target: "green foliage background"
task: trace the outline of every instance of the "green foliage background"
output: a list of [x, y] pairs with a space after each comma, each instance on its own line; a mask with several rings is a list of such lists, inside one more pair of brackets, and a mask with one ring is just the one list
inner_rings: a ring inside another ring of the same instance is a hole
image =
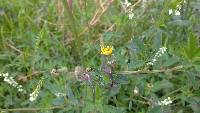
[[[5, 82], [0, 77], [0, 108], [4, 109], [19, 108], [48, 108], [37, 111], [42, 113], [46, 112], [67, 113], [86, 113], [90, 112], [103, 113], [185, 113], [200, 112], [200, 49], [199, 45], [200, 29], [200, 0], [186, 0], [185, 4], [182, 0], [147, 0], [147, 5], [144, 9], [140, 4], [135, 7], [134, 12], [134, 19], [129, 20], [127, 15], [122, 11], [120, 0], [115, 0], [102, 17], [96, 26], [92, 27], [87, 31], [81, 34], [82, 31], [87, 27], [95, 12], [99, 7], [94, 0], [73, 0], [72, 13], [68, 7], [66, 0], [60, 0], [64, 7], [64, 13], [57, 11], [62, 9], [57, 6], [57, 1], [51, 0], [0, 0], [0, 72], [4, 73], [8, 72], [12, 76], [21, 84], [27, 92], [26, 94], [21, 94], [14, 88]], [[145, 69], [145, 65], [153, 56], [159, 48], [164, 46], [168, 48], [167, 53], [159, 59], [155, 66], [151, 67], [153, 70], [170, 69], [177, 66], [184, 66], [181, 70], [173, 72], [142, 74], [116, 75], [118, 78], [118, 84], [110, 89], [96, 85], [96, 104], [93, 103], [93, 99], [92, 88], [87, 85], [81, 85], [78, 81], [70, 79], [69, 73], [65, 73], [57, 77], [52, 77], [50, 73], [51, 69], [58, 68], [67, 67], [69, 71], [74, 71], [75, 66], [92, 67], [90, 68], [100, 69], [101, 61], [99, 37], [103, 37], [105, 45], [114, 45], [113, 54], [116, 60], [116, 67], [115, 72], [141, 70]], [[39, 96], [35, 102], [29, 102], [29, 94], [35, 89], [38, 82], [45, 75], [44, 83], [40, 91]], [[171, 96], [173, 103], [168, 106], [157, 106], [152, 104]], [[175, 10], [179, 3], [181, 6], [181, 16], [169, 15], [169, 9]], [[26, 76], [29, 78], [25, 83], [16, 79], [22, 76]], [[62, 91], [66, 96], [56, 97], [54, 94]], [[139, 90], [139, 96], [133, 93], [136, 86]], [[52, 109], [47, 109], [53, 106], [62, 106], [62, 108]], [[129, 0], [134, 4], [138, 0]], [[109, 31], [108, 28], [113, 25], [113, 29]], [[39, 74], [32, 74], [39, 71]]]

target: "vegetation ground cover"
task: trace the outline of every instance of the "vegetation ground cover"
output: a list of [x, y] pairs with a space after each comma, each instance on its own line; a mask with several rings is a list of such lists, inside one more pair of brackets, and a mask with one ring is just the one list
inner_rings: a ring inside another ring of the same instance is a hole
[[51, 112], [60, 113], [194, 113], [200, 113], [200, 45], [200, 0], [0, 0], [0, 95], [0, 112], [28, 113], [30, 112], [47, 113]]

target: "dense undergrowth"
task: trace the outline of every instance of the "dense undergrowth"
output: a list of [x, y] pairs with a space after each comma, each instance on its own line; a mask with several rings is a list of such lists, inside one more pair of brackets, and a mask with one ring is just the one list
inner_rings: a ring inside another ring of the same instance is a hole
[[0, 95], [0, 111], [5, 112], [25, 113], [34, 112], [44, 113], [48, 112], [63, 113], [194, 113], [200, 113], [200, 49], [199, 45], [200, 29], [200, 0], [126, 0], [122, 1], [118, 0], [0, 0]]

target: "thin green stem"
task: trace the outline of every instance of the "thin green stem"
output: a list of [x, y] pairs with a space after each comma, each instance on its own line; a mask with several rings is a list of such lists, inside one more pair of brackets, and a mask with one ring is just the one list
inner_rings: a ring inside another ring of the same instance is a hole
[[168, 97], [173, 94], [178, 92], [184, 88], [188, 86], [184, 86], [182, 87], [181, 87], [169, 93], [162, 97], [161, 98], [163, 99]]
[[92, 86], [93, 98], [93, 102], [95, 105], [96, 97], [96, 90], [95, 86]]

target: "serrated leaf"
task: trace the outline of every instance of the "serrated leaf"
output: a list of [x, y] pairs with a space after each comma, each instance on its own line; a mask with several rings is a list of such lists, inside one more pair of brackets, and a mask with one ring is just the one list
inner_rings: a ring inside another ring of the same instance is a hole
[[189, 38], [188, 45], [190, 50], [196, 49], [195, 50], [198, 48], [197, 43], [198, 39], [197, 41], [196, 37], [192, 34], [191, 33]]
[[198, 62], [199, 60], [200, 51], [200, 47], [198, 47], [198, 42], [197, 44], [198, 41], [196, 37], [192, 34], [190, 34], [190, 36], [188, 40], [188, 44], [187, 47], [184, 48], [184, 54], [190, 61], [194, 62]]

